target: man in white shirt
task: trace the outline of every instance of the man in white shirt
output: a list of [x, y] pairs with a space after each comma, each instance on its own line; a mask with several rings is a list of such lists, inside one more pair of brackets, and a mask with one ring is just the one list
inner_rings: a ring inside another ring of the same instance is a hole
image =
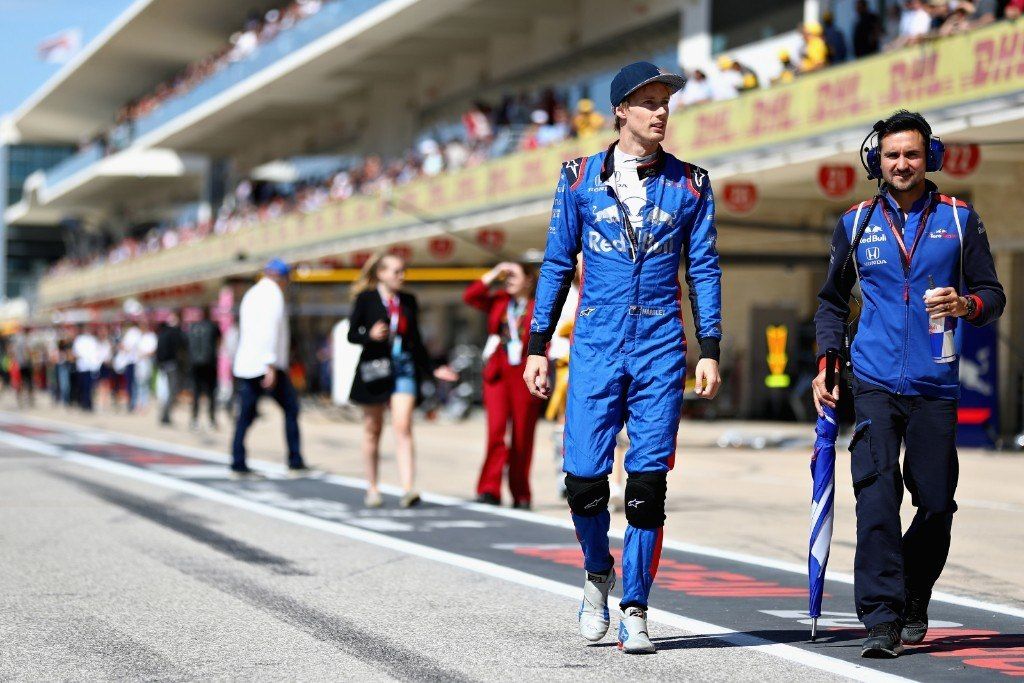
[[157, 337], [148, 321], [144, 319], [141, 322], [141, 329], [137, 347], [137, 359], [135, 373], [136, 387], [135, 385], [136, 398], [135, 405], [140, 409], [144, 409], [148, 406], [150, 394], [150, 383], [153, 372], [153, 366], [157, 345]]
[[239, 306], [239, 334], [238, 347], [233, 364], [233, 374], [237, 378], [238, 414], [232, 449], [231, 473], [238, 478], [252, 477], [254, 473], [246, 465], [245, 435], [255, 417], [258, 400], [267, 391], [281, 407], [285, 417], [285, 432], [288, 448], [288, 469], [291, 474], [302, 474], [308, 472], [301, 454], [300, 436], [298, 424], [299, 405], [297, 395], [288, 375], [289, 343], [290, 337], [284, 292], [289, 280], [289, 266], [280, 259], [273, 259], [266, 264], [263, 273], [264, 277], [246, 292]]
[[895, 49], [919, 42], [931, 31], [932, 23], [932, 18], [920, 0], [907, 0], [900, 16], [898, 38], [889, 45], [889, 49]]
[[139, 359], [139, 349], [142, 333], [134, 318], [121, 338], [120, 349], [124, 365], [123, 369], [128, 397], [128, 412], [135, 412], [138, 394], [136, 386], [136, 372]]
[[75, 361], [77, 392], [80, 407], [87, 412], [93, 412], [93, 390], [102, 362], [98, 340], [93, 333], [93, 326], [80, 325], [72, 346], [72, 351]]

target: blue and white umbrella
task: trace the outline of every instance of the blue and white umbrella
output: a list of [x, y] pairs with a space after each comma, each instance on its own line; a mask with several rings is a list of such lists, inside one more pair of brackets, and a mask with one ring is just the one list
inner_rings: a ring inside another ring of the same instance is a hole
[[[813, 490], [810, 520], [810, 532], [808, 566], [809, 594], [809, 614], [812, 620], [811, 640], [816, 639], [817, 621], [820, 617], [825, 575], [833, 529], [834, 505], [835, 463], [836, 458], [835, 445], [838, 434], [836, 413], [830, 406], [822, 405], [823, 415], [818, 418], [815, 429], [816, 435], [812, 460], [810, 465], [813, 479]], [[835, 384], [835, 362], [838, 354], [831, 350], [826, 355], [826, 387], [831, 392]]]

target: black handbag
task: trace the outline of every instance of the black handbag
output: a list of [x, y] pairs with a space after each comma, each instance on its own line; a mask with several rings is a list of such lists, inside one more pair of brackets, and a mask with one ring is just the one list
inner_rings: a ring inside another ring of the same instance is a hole
[[392, 374], [391, 359], [386, 357], [361, 362], [358, 367], [360, 378], [364, 384], [367, 384], [389, 378]]

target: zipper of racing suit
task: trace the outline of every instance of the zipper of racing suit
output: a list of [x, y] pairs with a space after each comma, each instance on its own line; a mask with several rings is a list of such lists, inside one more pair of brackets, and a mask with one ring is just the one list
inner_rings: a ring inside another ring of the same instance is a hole
[[[919, 244], [923, 234], [927, 231], [927, 223], [933, 205], [931, 196], [919, 219], [917, 232], [909, 252], [902, 239], [903, 230], [897, 228], [890, 215], [888, 204], [883, 203], [881, 210], [897, 243], [904, 272], [904, 286], [903, 290], [904, 312], [904, 339], [901, 370], [897, 387], [897, 393], [902, 395], [905, 391], [906, 375], [909, 362], [910, 324], [909, 312], [910, 308], [909, 299], [911, 264], [912, 258]], [[906, 222], [899, 211], [901, 227], [905, 229]]]

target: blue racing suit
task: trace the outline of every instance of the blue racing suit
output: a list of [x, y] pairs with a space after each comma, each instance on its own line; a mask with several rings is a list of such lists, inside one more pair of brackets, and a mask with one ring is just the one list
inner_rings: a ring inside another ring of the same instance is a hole
[[[721, 335], [720, 271], [716, 243], [713, 194], [707, 172], [659, 149], [653, 161], [636, 169], [645, 183], [646, 205], [632, 213], [643, 218], [640, 225], [631, 224], [628, 212], [615, 193], [614, 145], [604, 152], [564, 163], [557, 188], [537, 292], [528, 353], [541, 356], [553, 333], [574, 274], [578, 254], [583, 251], [579, 301], [571, 346], [564, 440], [564, 467], [566, 474], [584, 478], [606, 477], [612, 470], [616, 437], [625, 422], [631, 442], [624, 466], [629, 475], [662, 473], [660, 522], [645, 528], [627, 525], [623, 555], [623, 608], [634, 605], [645, 607], [660, 557], [664, 515], [664, 475], [673, 467], [684, 384], [686, 343], [681, 310], [680, 260], [682, 256], [702, 356], [718, 360]], [[573, 516], [587, 571], [606, 572], [611, 564], [607, 534], [611, 517], [606, 508], [596, 516]]]

